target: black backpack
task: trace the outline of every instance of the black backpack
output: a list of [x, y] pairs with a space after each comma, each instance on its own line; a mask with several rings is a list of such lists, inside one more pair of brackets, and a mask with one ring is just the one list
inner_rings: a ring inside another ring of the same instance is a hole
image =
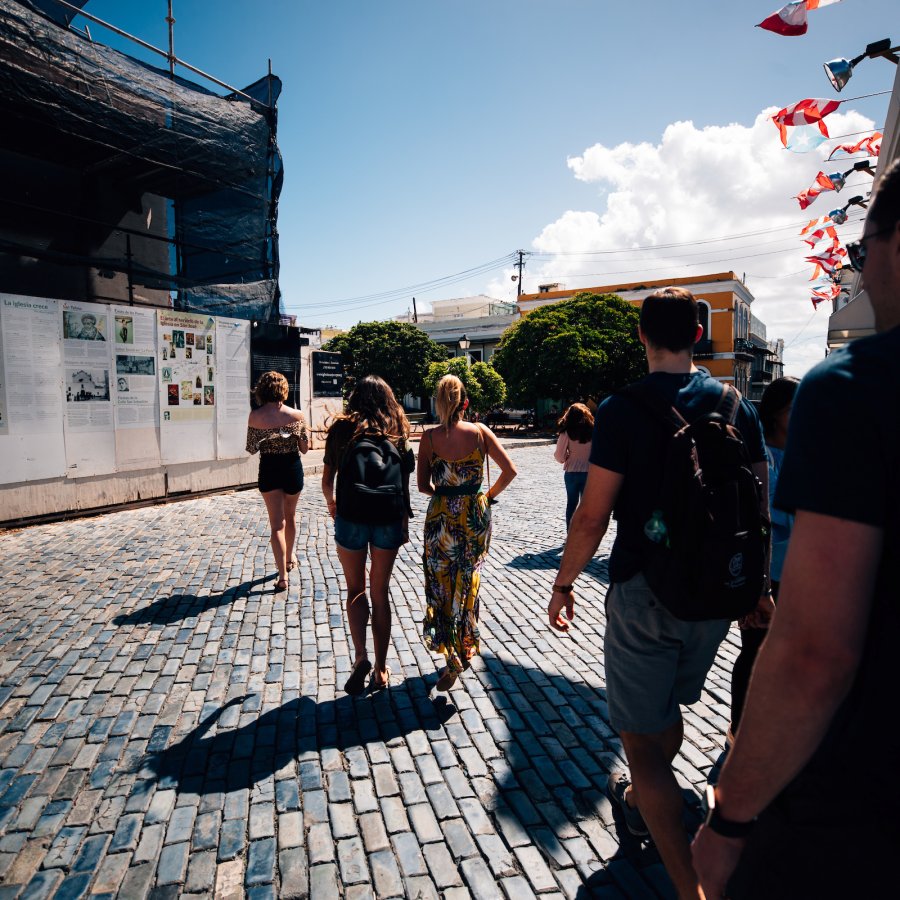
[[722, 394], [714, 411], [689, 422], [650, 385], [638, 382], [620, 392], [653, 414], [671, 432], [663, 463], [659, 496], [650, 519], [644, 526], [642, 573], [659, 600], [675, 617], [688, 621], [741, 618], [751, 612], [758, 603], [764, 583], [767, 556], [768, 526], [760, 510], [761, 483], [754, 473], [747, 448], [735, 422], [741, 396], [733, 386], [722, 384]]
[[414, 456], [410, 447], [401, 451], [387, 436], [366, 434], [352, 441], [344, 451], [337, 473], [336, 513], [348, 521], [373, 525], [382, 525], [396, 522], [411, 512], [408, 494], [408, 477], [414, 466]]

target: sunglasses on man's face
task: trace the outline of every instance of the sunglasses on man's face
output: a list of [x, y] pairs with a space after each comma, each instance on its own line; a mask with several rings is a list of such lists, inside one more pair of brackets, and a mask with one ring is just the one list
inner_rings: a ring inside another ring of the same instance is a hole
[[858, 272], [862, 272], [867, 254], [867, 249], [866, 245], [867, 241], [894, 231], [896, 226], [891, 227], [877, 231], [871, 234], [865, 236], [859, 240], [846, 245], [848, 259], [852, 268]]

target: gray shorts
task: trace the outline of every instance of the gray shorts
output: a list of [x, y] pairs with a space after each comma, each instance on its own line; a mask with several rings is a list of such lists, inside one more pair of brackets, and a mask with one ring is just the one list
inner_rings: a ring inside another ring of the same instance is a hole
[[680, 719], [680, 706], [699, 701], [706, 677], [730, 625], [728, 620], [688, 622], [676, 618], [665, 609], [648, 586], [643, 574], [639, 573], [626, 582], [611, 584], [606, 602], [607, 621], [604, 646], [607, 695], [610, 723], [617, 731], [644, 734], [660, 733], [673, 725]]

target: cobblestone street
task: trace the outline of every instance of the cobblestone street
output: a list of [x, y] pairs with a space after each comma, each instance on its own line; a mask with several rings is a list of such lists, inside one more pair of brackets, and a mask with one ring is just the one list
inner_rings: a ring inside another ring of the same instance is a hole
[[[340, 570], [317, 475], [308, 476], [299, 514], [298, 566], [287, 594], [274, 594], [266, 515], [258, 492], [244, 491], [32, 528], [2, 535], [0, 641], [0, 897], [240, 897], [387, 898], [670, 897], [674, 894], [654, 849], [630, 837], [603, 793], [609, 769], [619, 764], [620, 744], [607, 723], [602, 645], [609, 536], [577, 586], [577, 629], [561, 637], [547, 627], [545, 612], [564, 534], [564, 480], [549, 443], [511, 450], [521, 473], [494, 509], [494, 535], [481, 589], [482, 656], [447, 696], [432, 691], [440, 663], [418, 639], [422, 611], [421, 530], [426, 499], [416, 494], [410, 543], [400, 550], [393, 583], [392, 682], [389, 690], [352, 699], [340, 690], [351, 666]], [[699, 792], [720, 753], [728, 718], [729, 677], [738, 642], [734, 629], [721, 650], [702, 701], [686, 714], [687, 742], [675, 766], [693, 799], [685, 815], [699, 817]]]

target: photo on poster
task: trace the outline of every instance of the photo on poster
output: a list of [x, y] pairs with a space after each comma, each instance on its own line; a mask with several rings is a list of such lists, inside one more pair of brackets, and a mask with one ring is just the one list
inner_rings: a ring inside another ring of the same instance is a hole
[[172, 330], [172, 348], [183, 348], [185, 345], [185, 333], [181, 330]]
[[162, 382], [172, 382], [172, 367], [163, 367], [161, 371], [162, 371]]
[[181, 399], [186, 400], [191, 400], [193, 396], [193, 383], [189, 380], [181, 380]]
[[134, 344], [134, 321], [132, 316], [117, 315], [115, 316], [116, 338], [117, 342], [121, 344]]
[[155, 359], [151, 356], [145, 356], [116, 354], [116, 370], [117, 374], [129, 374], [146, 375], [151, 376], [155, 375]]
[[212, 336], [207, 336], [206, 341], [206, 352], [211, 355], [213, 351], [213, 341]]
[[199, 392], [195, 392], [193, 395], [193, 405], [198, 406], [202, 405], [202, 394]]
[[171, 415], [169, 411], [164, 411], [163, 414], [163, 420], [166, 421], [170, 421], [171, 419]]
[[101, 401], [110, 401], [109, 373], [107, 369], [69, 369], [66, 374], [66, 398], [68, 402]]
[[215, 403], [214, 386], [208, 385], [203, 388], [203, 397], [204, 405], [209, 406], [213, 406]]
[[117, 391], [120, 393], [125, 393], [130, 392], [130, 388], [129, 383], [127, 377], [123, 376], [118, 376], [117, 381]]
[[180, 404], [179, 397], [179, 388], [177, 384], [170, 384], [167, 386], [168, 406], [177, 406]]
[[214, 371], [212, 367], [207, 367], [207, 380], [211, 385], [214, 380]]
[[66, 310], [63, 314], [63, 324], [64, 338], [68, 340], [80, 340], [103, 341], [107, 340], [104, 334], [106, 323], [106, 317], [98, 318], [95, 314], [76, 311]]
[[185, 332], [185, 342], [187, 346], [193, 347], [195, 344], [195, 336], [194, 332]]
[[166, 362], [169, 358], [169, 350], [167, 346], [163, 346], [162, 351], [162, 359]]
[[187, 346], [184, 350], [184, 357], [187, 361], [187, 359], [192, 359], [192, 348]]
[[171, 343], [172, 339], [171, 333], [164, 333], [162, 337], [162, 340], [166, 343]]

